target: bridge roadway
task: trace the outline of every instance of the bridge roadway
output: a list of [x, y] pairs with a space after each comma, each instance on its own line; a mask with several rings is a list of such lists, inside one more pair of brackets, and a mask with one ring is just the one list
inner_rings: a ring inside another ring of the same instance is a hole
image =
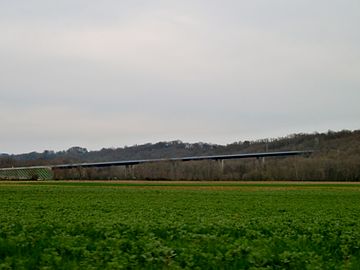
[[100, 167], [121, 166], [125, 166], [133, 170], [133, 166], [139, 164], [162, 162], [173, 162], [183, 161], [181, 162], [189, 161], [210, 160], [221, 161], [221, 168], [223, 171], [224, 165], [224, 160], [235, 159], [254, 158], [277, 157], [281, 157], [301, 155], [307, 156], [313, 153], [312, 149], [304, 151], [289, 151], [275, 152], [253, 153], [242, 154], [220, 155], [196, 156], [173, 158], [148, 159], [138, 160], [117, 161], [107, 162], [83, 163], [65, 164], [57, 165], [35, 166], [4, 168], [0, 168], [0, 179], [19, 179], [17, 180], [25, 179], [42, 179], [40, 180], [52, 179], [54, 174], [54, 170], [58, 169], [62, 170], [63, 169]]
[[148, 159], [138, 160], [117, 161], [107, 162], [85, 163], [54, 165], [50, 166], [51, 168], [56, 169], [68, 169], [81, 167], [83, 168], [98, 167], [121, 166], [128, 166], [147, 163], [164, 162], [189, 161], [212, 160], [218, 160], [238, 159], [251, 158], [274, 157], [294, 156], [299, 155], [309, 155], [313, 153], [313, 150], [308, 150], [304, 151], [288, 151], [274, 152], [252, 153], [242, 154], [220, 155], [196, 156], [173, 158]]

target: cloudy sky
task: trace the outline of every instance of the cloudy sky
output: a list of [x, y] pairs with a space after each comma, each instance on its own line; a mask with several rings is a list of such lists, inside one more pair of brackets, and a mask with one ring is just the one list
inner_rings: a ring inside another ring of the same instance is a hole
[[17, 153], [49, 149], [62, 150], [76, 145], [95, 149], [178, 139], [189, 142], [201, 141], [226, 144], [234, 141], [282, 136], [293, 133], [360, 128], [360, 0], [221, 0], [156, 0], [152, 1], [138, 0], [61, 0], [0, 0], [0, 152]]

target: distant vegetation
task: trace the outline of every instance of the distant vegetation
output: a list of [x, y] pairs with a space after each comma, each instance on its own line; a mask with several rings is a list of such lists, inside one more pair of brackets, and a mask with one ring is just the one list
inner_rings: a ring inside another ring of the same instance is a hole
[[133, 178], [139, 179], [196, 180], [318, 180], [341, 181], [360, 181], [360, 130], [352, 131], [345, 130], [340, 132], [328, 131], [327, 133], [295, 134], [280, 138], [236, 142], [226, 145], [221, 145], [202, 143], [196, 143], [192, 144], [179, 141], [161, 142], [154, 144], [135, 145], [130, 147], [105, 149], [98, 151], [89, 151], [85, 148], [75, 147], [60, 152], [48, 151], [18, 155], [0, 155], [0, 167], [58, 164], [81, 162], [92, 162], [122, 160], [180, 157], [186, 156], [259, 152], [289, 150], [303, 150], [312, 149], [317, 151], [310, 157], [267, 158], [264, 163], [262, 159], [238, 160], [226, 161], [223, 172], [216, 161], [205, 161], [176, 163], [166, 162], [158, 164], [137, 165], [134, 170], [121, 167], [115, 167], [103, 169], [69, 170], [57, 171], [54, 176], [59, 179], [128, 179]]

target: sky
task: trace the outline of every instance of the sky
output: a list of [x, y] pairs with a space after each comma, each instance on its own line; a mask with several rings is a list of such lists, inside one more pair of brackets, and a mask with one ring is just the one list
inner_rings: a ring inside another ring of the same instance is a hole
[[360, 1], [356, 0], [216, 0], [155, 0], [151, 1], [139, 0], [61, 0], [0, 0], [0, 153], [19, 153], [49, 150], [64, 150], [76, 145], [92, 150], [161, 141], [181, 140], [187, 142], [205, 142], [225, 144], [237, 141], [279, 137], [295, 133], [349, 129], [360, 129]]

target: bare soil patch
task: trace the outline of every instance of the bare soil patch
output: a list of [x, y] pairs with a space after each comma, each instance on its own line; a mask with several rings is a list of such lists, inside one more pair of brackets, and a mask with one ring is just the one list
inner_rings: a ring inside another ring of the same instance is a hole
[[[334, 182], [330, 181], [293, 181], [289, 180], [285, 181], [196, 181], [176, 180], [172, 181], [160, 180], [66, 180], [58, 182], [73, 182], [96, 183], [106, 183], [129, 184], [161, 184], [168, 185], [172, 184], [183, 185], [201, 184], [208, 185], [214, 184], [218, 185], [225, 184], [225, 185], [230, 184], [248, 185], [267, 184], [279, 184], [284, 185], [282, 184], [297, 185], [295, 184], [304, 185], [318, 185], [325, 184], [327, 185], [332, 184], [337, 185], [341, 184], [342, 185], [346, 184], [353, 185], [359, 185], [360, 187], [360, 182], [352, 182], [338, 181]], [[25, 182], [30, 182], [28, 181], [22, 181]]]

